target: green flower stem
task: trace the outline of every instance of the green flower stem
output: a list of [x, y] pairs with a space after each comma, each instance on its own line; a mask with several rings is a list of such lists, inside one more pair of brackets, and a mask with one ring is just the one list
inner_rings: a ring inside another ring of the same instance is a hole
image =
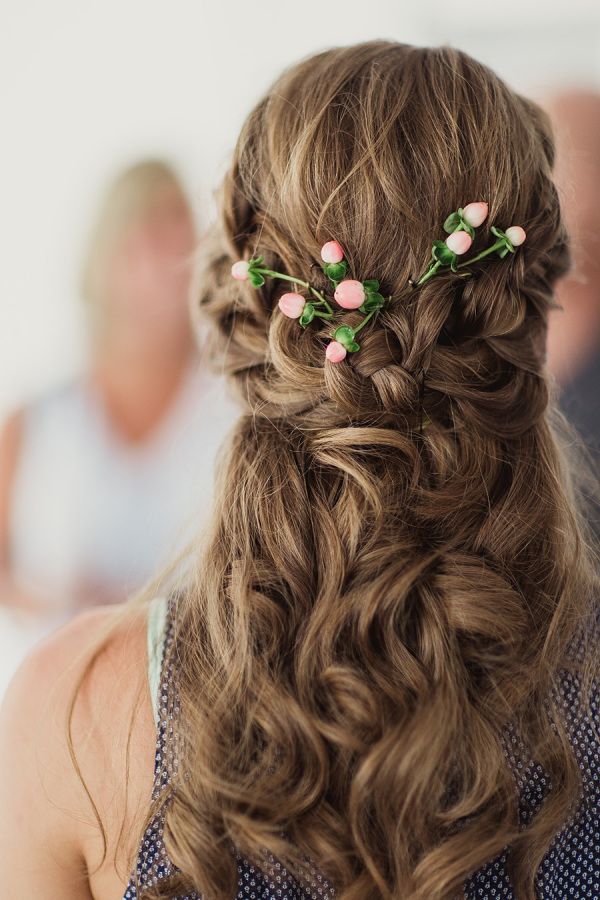
[[481, 259], [505, 245], [505, 241], [503, 238], [499, 238], [490, 246], [473, 257], [457, 265], [457, 269], [473, 263]]
[[[436, 273], [438, 269], [442, 264], [440, 261], [436, 261], [425, 274], [421, 277], [417, 283], [417, 286], [423, 284]], [[461, 230], [464, 230], [460, 221], [451, 233], [454, 233]]]
[[378, 310], [373, 309], [369, 312], [362, 321], [359, 325], [353, 328], [354, 334], [357, 334], [371, 318]]
[[268, 269], [262, 268], [255, 268], [252, 270], [263, 275], [267, 275], [273, 277], [290, 282], [295, 284], [299, 284], [307, 288], [309, 288], [308, 282], [303, 281], [295, 277]]
[[331, 306], [322, 294], [315, 288], [307, 282], [295, 277], [291, 276], [268, 269], [262, 268], [256, 268], [252, 270], [261, 274], [287, 281], [302, 286], [310, 291], [326, 308], [331, 317], [333, 314], [333, 310]]
[[418, 280], [417, 285], [418, 286], [426, 282], [429, 278], [433, 277], [442, 264], [439, 260], [432, 265], [422, 277]]
[[315, 310], [315, 316], [316, 316], [322, 319], [329, 320], [333, 318], [333, 312], [328, 313], [319, 311], [320, 310]]
[[312, 285], [308, 285], [309, 289], [320, 301], [326, 308], [328, 312], [328, 318], [331, 318], [333, 315], [333, 310], [331, 306], [323, 295], [316, 289]]

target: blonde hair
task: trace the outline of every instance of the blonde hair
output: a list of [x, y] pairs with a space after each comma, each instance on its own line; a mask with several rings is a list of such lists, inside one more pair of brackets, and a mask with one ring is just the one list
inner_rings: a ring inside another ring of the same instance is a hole
[[90, 232], [80, 274], [80, 293], [94, 321], [101, 317], [100, 304], [106, 290], [105, 274], [111, 255], [131, 227], [142, 221], [155, 209], [161, 210], [166, 194], [176, 193], [193, 221], [193, 214], [181, 179], [171, 164], [161, 158], [149, 158], [133, 164], [117, 174], [109, 185], [102, 199], [97, 215]]
[[[554, 143], [548, 116], [471, 57], [450, 47], [420, 48], [389, 41], [375, 41], [320, 52], [287, 69], [250, 113], [242, 129], [221, 193], [221, 212], [198, 275], [198, 306], [214, 328], [213, 351], [246, 406], [222, 458], [213, 523], [176, 614], [173, 657], [179, 704], [179, 772], [149, 815], [167, 799], [164, 842], [181, 874], [138, 891], [141, 897], [171, 897], [192, 887], [215, 900], [229, 900], [237, 886], [236, 860], [225, 848], [229, 841], [250, 859], [259, 859], [266, 846], [301, 879], [306, 856], [330, 879], [340, 900], [437, 900], [460, 895], [466, 877], [509, 845], [508, 864], [516, 897], [533, 900], [536, 869], [579, 794], [580, 775], [560, 706], [562, 671], [578, 672], [586, 698], [599, 671], [591, 625], [598, 594], [597, 560], [583, 514], [545, 359], [546, 328], [555, 283], [569, 268], [569, 249], [552, 174]], [[339, 365], [324, 365], [324, 329], [303, 329], [277, 312], [278, 286], [270, 281], [258, 290], [230, 279], [231, 263], [259, 250], [273, 269], [321, 277], [313, 267], [324, 241], [339, 239], [355, 274], [381, 280], [383, 292], [397, 297], [361, 335], [361, 350]], [[412, 292], [408, 280], [421, 272], [447, 213], [470, 201], [487, 200], [491, 223], [524, 225], [528, 240], [513, 259], [490, 261], [467, 280], [445, 273]], [[510, 726], [549, 777], [549, 796], [526, 829], [519, 825], [517, 789], [502, 743]], [[418, 377], [423, 366], [427, 430], [417, 433]]]

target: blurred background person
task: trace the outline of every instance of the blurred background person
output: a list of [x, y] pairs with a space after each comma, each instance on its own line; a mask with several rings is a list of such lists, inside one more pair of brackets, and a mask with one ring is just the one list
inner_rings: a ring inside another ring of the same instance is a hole
[[594, 90], [567, 89], [546, 98], [545, 104], [553, 119], [557, 142], [556, 176], [565, 218], [572, 239], [573, 271], [557, 285], [556, 300], [563, 308], [550, 313], [548, 343], [548, 365], [557, 380], [560, 390], [560, 404], [569, 419], [576, 427], [597, 464], [600, 458], [600, 130], [600, 93]]
[[212, 461], [220, 442], [237, 411], [218, 379], [204, 368], [192, 330], [187, 300], [191, 262], [196, 236], [192, 212], [178, 176], [166, 161], [149, 159], [135, 164], [118, 175], [106, 193], [91, 235], [82, 271], [81, 292], [86, 305], [89, 343], [88, 364], [79, 374], [37, 394], [8, 414], [0, 438], [0, 617], [3, 633], [23, 636], [24, 620], [31, 638], [89, 605], [120, 601], [150, 578], [200, 523], [212, 495]]
[[[559, 405], [576, 431], [573, 437], [578, 443], [591, 471], [600, 476], [600, 147], [600, 93], [595, 90], [565, 88], [546, 96], [544, 103], [553, 120], [557, 146], [556, 179], [566, 223], [572, 242], [573, 266], [571, 272], [557, 284], [555, 299], [561, 308], [550, 311], [547, 348], [548, 367], [556, 380]], [[587, 515], [595, 531], [600, 534], [600, 509], [591, 483], [583, 485]]]
[[[204, 227], [216, 213], [211, 197], [249, 107], [290, 59], [289, 41], [281, 40], [280, 3], [263, 1], [260, 17], [253, 7], [238, 0], [226, 6], [183, 0], [175, 14], [164, 5], [114, 0], [82, 9], [71, 2], [33, 3], [13, 4], [0, 32], [0, 100], [3, 115], [0, 238], [3, 255], [0, 278], [0, 521], [0, 686], [21, 651], [23, 609], [54, 609], [67, 616], [72, 608], [113, 595], [106, 568], [100, 580], [84, 565], [85, 577], [68, 575], [75, 557], [84, 558], [72, 541], [62, 540], [59, 513], [68, 519], [66, 493], [57, 506], [53, 493], [31, 488], [36, 513], [32, 535], [43, 533], [55, 545], [44, 553], [55, 571], [53, 579], [28, 577], [36, 570], [33, 537], [28, 565], [16, 559], [14, 509], [20, 489], [16, 485], [24, 418], [23, 410], [55, 383], [66, 380], [85, 365], [80, 293], [73, 267], [84, 251], [81, 240], [94, 216], [93, 199], [115, 161], [142, 159], [150, 146], [156, 154], [177, 161], [177, 171], [193, 189]], [[387, 36], [421, 46], [450, 43], [472, 53], [531, 97], [575, 85], [600, 86], [600, 5], [591, 0], [551, 6], [538, 0], [519, 6], [519, 16], [501, 15], [493, 4], [480, 5], [475, 16], [469, 0], [455, 0], [451, 16], [444, 0], [400, 5], [394, 0], [375, 0], [363, 5], [332, 4], [324, 18], [321, 3], [307, 2], [286, 12], [297, 56], [331, 45]], [[113, 389], [109, 423], [122, 451], [126, 446], [137, 478], [143, 440], [125, 439], [114, 416], [115, 394], [124, 391], [122, 405], [142, 411], [133, 398], [149, 380], [162, 384], [165, 409], [170, 379], [147, 371], [139, 362], [119, 369], [131, 382]], [[143, 559], [153, 555], [148, 530], [140, 550], [132, 528], [121, 548], [134, 583], [136, 553], [141, 577]], [[201, 456], [190, 482], [201, 493], [210, 481]], [[91, 515], [82, 508], [93, 501], [80, 491], [81, 544]], [[127, 528], [113, 524], [115, 545]], [[206, 426], [206, 439], [217, 441], [212, 424]], [[106, 479], [106, 510], [114, 489]], [[60, 553], [70, 546], [67, 564], [59, 564]], [[84, 555], [99, 557], [99, 543]], [[69, 463], [47, 464], [63, 472]], [[161, 521], [166, 529], [168, 517], [164, 503]], [[69, 444], [65, 453], [78, 456], [74, 444]], [[151, 328], [150, 321], [137, 320], [140, 328]], [[67, 601], [66, 580], [75, 598]], [[81, 461], [72, 466], [74, 481]]]

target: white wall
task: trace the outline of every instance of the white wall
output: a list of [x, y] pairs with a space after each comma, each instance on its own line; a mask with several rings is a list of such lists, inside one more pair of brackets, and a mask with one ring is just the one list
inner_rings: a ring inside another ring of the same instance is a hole
[[180, 166], [202, 220], [210, 216], [210, 197], [245, 114], [282, 67], [319, 48], [377, 37], [388, 37], [420, 44], [453, 43], [488, 63], [514, 86], [535, 92], [560, 83], [600, 84], [600, 6], [593, 0], [571, 0], [567, 6], [540, 0], [519, 3], [476, 3], [463, 0], [408, 3], [398, 0], [269, 2], [114, 0], [93, 3], [82, 0], [23, 0], [10, 4], [2, 0], [0, 35], [0, 101], [2, 136], [0, 143], [0, 413], [32, 391], [67, 374], [78, 365], [82, 352], [77, 286], [78, 264], [89, 222], [106, 181], [119, 167], [147, 153], [164, 153]]

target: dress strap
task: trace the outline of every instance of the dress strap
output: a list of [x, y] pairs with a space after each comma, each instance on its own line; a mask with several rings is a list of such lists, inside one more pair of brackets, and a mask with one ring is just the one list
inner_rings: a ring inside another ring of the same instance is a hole
[[166, 596], [155, 596], [149, 603], [147, 626], [148, 677], [148, 679], [155, 724], [159, 725], [159, 707], [158, 698], [160, 686], [161, 667], [166, 635], [166, 621], [168, 605]]

